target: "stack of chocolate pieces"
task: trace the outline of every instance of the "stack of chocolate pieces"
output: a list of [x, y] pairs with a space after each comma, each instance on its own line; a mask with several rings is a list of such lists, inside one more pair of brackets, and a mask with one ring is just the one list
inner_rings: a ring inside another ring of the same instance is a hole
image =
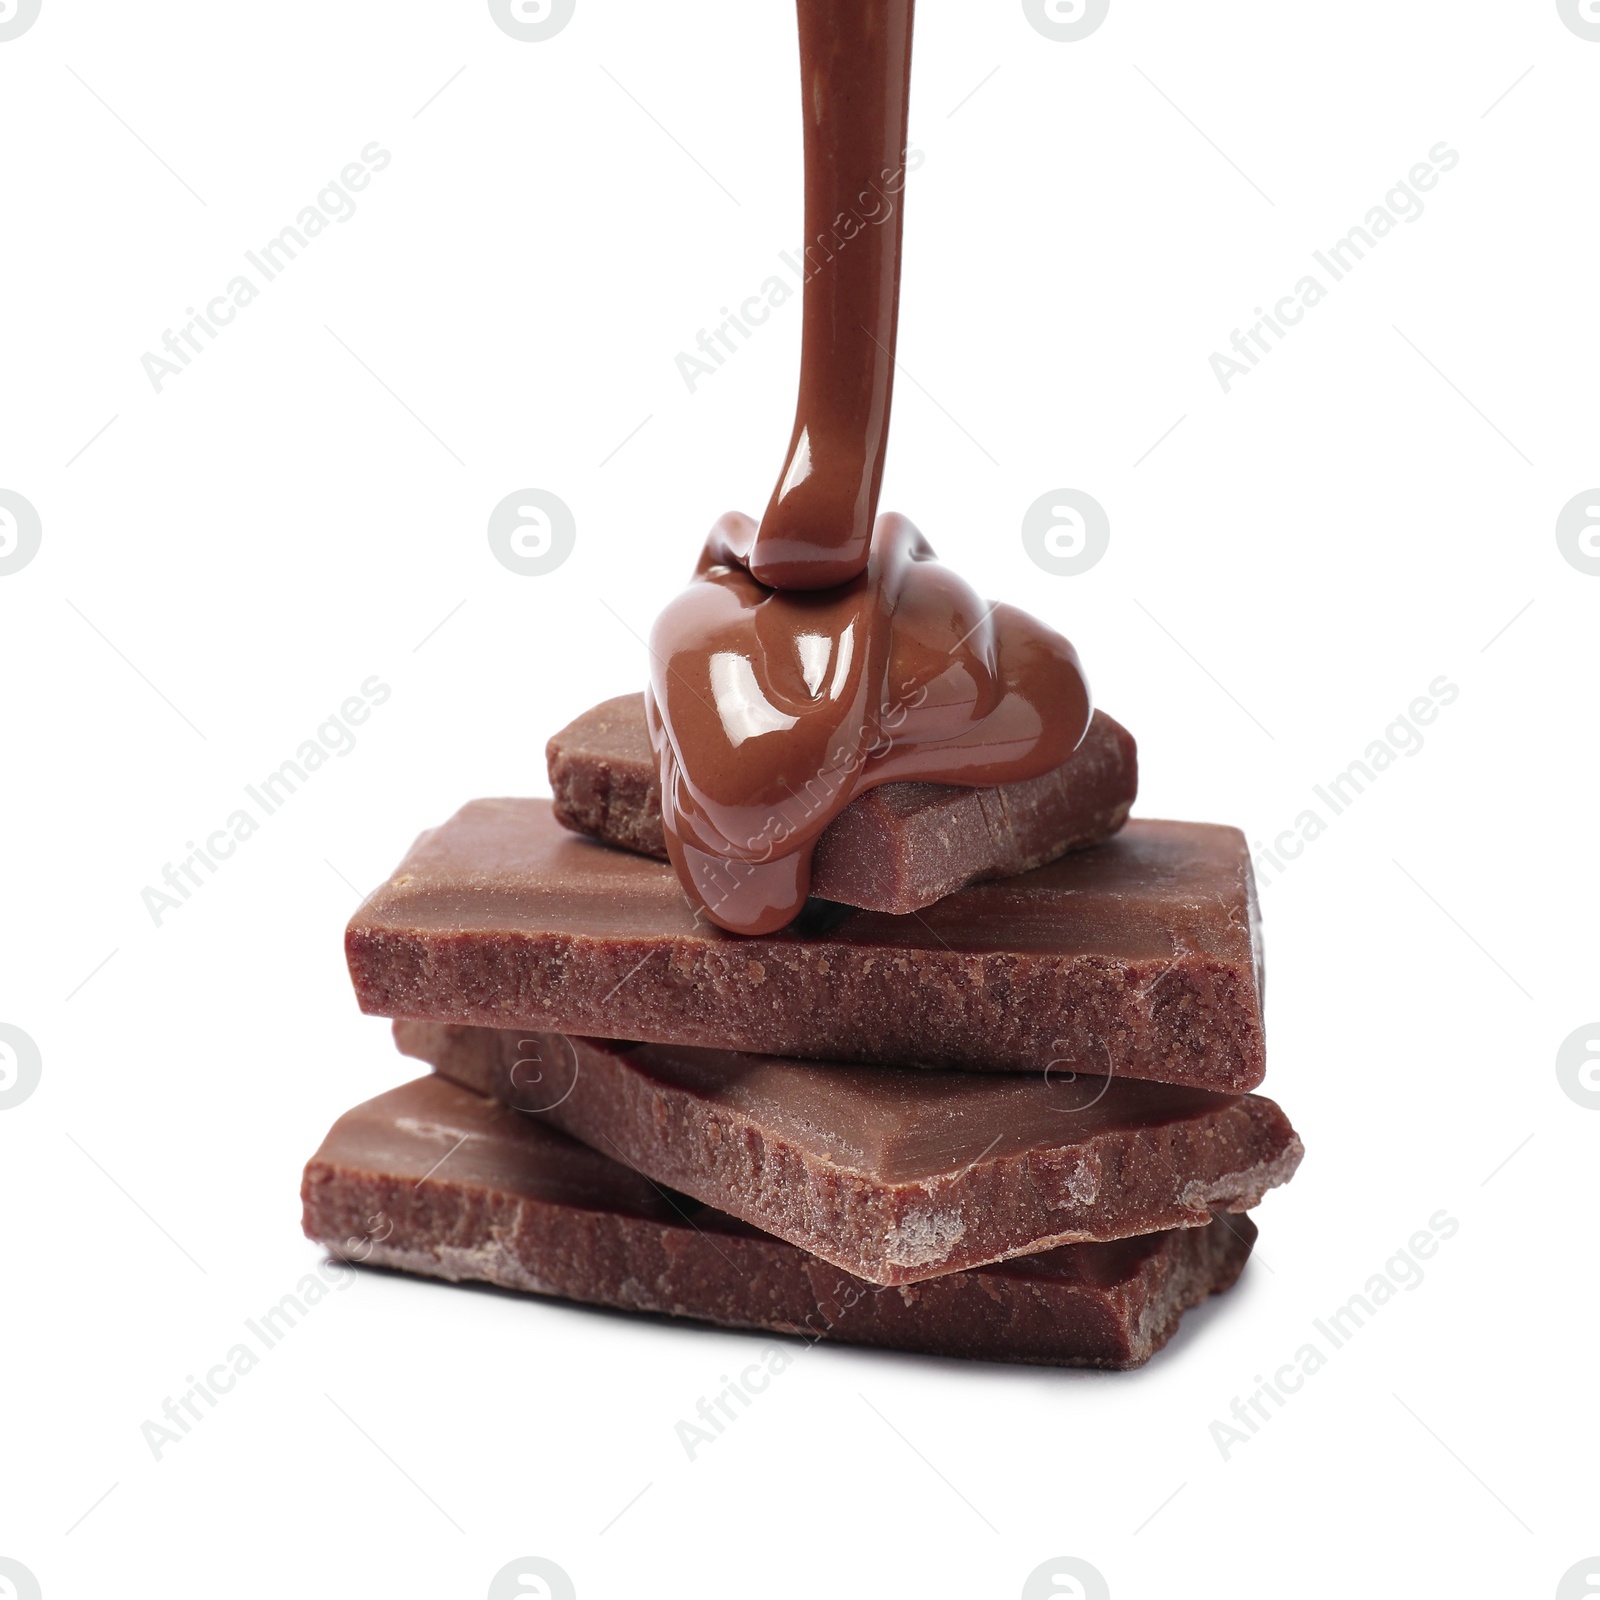
[[1256, 1235], [1247, 1211], [1294, 1173], [1303, 1149], [1281, 1110], [1252, 1091], [1264, 1076], [1258, 920], [1246, 843], [1231, 827], [1126, 819], [1137, 789], [1134, 740], [1101, 712], [1068, 762], [1043, 778], [986, 790], [917, 783], [885, 784], [854, 801], [821, 836], [806, 912], [782, 932], [748, 938], [722, 931], [693, 910], [665, 858], [658, 778], [641, 696], [601, 705], [550, 741], [550, 800], [478, 800], [426, 835], [348, 926], [348, 962], [362, 1009], [394, 1019], [398, 1047], [434, 1072], [357, 1108], [338, 1121], [305, 1171], [305, 1232], [343, 1258], [633, 1310], [856, 1343], [992, 1360], [1119, 1368], [1140, 1365], [1172, 1335], [1184, 1310], [1236, 1281]]

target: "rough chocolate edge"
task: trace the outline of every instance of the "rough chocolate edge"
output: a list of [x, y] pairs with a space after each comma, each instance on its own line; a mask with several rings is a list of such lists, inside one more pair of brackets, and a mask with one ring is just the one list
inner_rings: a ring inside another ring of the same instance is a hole
[[[553, 1060], [576, 1069], [542, 1085], [539, 1116], [599, 1151], [876, 1284], [899, 1285], [1065, 1245], [1206, 1225], [1215, 1211], [1245, 1211], [1294, 1174], [1304, 1151], [1280, 1107], [1261, 1096], [1219, 1100], [1214, 1112], [1147, 1128], [1104, 1133], [1087, 1146], [1034, 1149], [922, 1183], [886, 1183], [797, 1149], [749, 1117], [658, 1080], [605, 1041], [557, 1039]], [[398, 1049], [467, 1088], [513, 1106], [520, 1102], [512, 1071], [534, 1043], [524, 1034], [400, 1020], [393, 1029]]]
[[[920, 910], [966, 884], [1019, 873], [1109, 837], [1125, 823], [1137, 792], [1137, 750], [1132, 734], [1098, 710], [1083, 741], [1066, 763], [1039, 778], [986, 790], [920, 782], [886, 785], [859, 798], [820, 836], [813, 861], [812, 894], [823, 899], [898, 915]], [[592, 709], [548, 740], [546, 755], [556, 817], [569, 829], [657, 859], [666, 859], [656, 764], [647, 735], [642, 695], [618, 697]]]
[[[354, 1166], [319, 1154], [306, 1167], [302, 1189], [304, 1232], [339, 1258], [455, 1281], [471, 1280], [630, 1311], [659, 1313], [727, 1326], [932, 1354], [1027, 1364], [1122, 1369], [1140, 1366], [1173, 1335], [1185, 1310], [1234, 1285], [1247, 1259], [1257, 1231], [1247, 1217], [1155, 1236], [1131, 1274], [1104, 1284], [1054, 1281], [1046, 1270], [1069, 1251], [1107, 1249], [1091, 1245], [890, 1290], [863, 1283], [777, 1240], [747, 1234], [731, 1223], [728, 1232], [692, 1228], [538, 1201], [450, 1178], [447, 1170], [423, 1180]], [[380, 1243], [370, 1237], [373, 1217], [382, 1217], [388, 1230]], [[592, 1270], [603, 1261], [611, 1270], [599, 1281]]]
[[[917, 952], [927, 979], [917, 1025], [883, 1004], [885, 986], [904, 982], [906, 961], [892, 952], [862, 952], [821, 942], [788, 946], [784, 966], [761, 967], [746, 941], [709, 944], [673, 938], [603, 940], [555, 933], [430, 933], [351, 925], [345, 950], [359, 1005], [369, 1015], [644, 1040], [799, 1057], [995, 1071], [1104, 1070], [1108, 1060], [1119, 1075], [1233, 1093], [1252, 1091], [1265, 1075], [1265, 1045], [1252, 975], [1194, 950], [1165, 960], [1117, 960], [1096, 956], [1030, 959], [1008, 953]], [[740, 1017], [730, 999], [760, 985], [760, 1001]]]

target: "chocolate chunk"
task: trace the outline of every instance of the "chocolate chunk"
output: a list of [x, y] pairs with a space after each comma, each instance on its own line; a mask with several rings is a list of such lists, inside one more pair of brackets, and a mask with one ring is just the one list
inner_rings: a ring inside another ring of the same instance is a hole
[[651, 1182], [545, 1125], [433, 1076], [389, 1092], [342, 1116], [306, 1168], [302, 1191], [305, 1233], [342, 1258], [458, 1281], [471, 1280], [633, 1311], [661, 1313], [729, 1326], [960, 1357], [1051, 1365], [1121, 1368], [1138, 1366], [1171, 1337], [1184, 1310], [1233, 1285], [1257, 1231], [1245, 1216], [1108, 1244], [1077, 1245], [900, 1288], [877, 1287]]
[[[922, 909], [968, 883], [1017, 874], [1117, 832], [1126, 819], [1137, 791], [1136, 745], [1131, 733], [1099, 711], [1072, 757], [1042, 777], [986, 789], [931, 783], [888, 783], [858, 798], [822, 833], [813, 860], [811, 892], [820, 898], [866, 909], [901, 914]], [[666, 859], [657, 764], [647, 730], [642, 694], [610, 699], [581, 716], [548, 741], [547, 760], [557, 818], [570, 829], [643, 854]]]
[[557, 824], [547, 801], [478, 800], [418, 841], [397, 872], [350, 921], [345, 945], [359, 1004], [376, 1015], [860, 1062], [1015, 1071], [1069, 1070], [1243, 1092], [1262, 1081], [1265, 1055], [1258, 992], [1254, 882], [1243, 835], [1225, 826], [1134, 820], [1110, 841], [1011, 878], [969, 887], [910, 917], [841, 909], [815, 930], [806, 921], [774, 935], [742, 938], [696, 920], [668, 866], [575, 836]]
[[397, 1046], [459, 1084], [547, 1121], [604, 1154], [876, 1284], [899, 1285], [1063, 1245], [1209, 1224], [1216, 1211], [1244, 1211], [1293, 1175], [1304, 1151], [1283, 1113], [1271, 1100], [1128, 1080], [985, 1074], [807, 1063], [679, 1046], [643, 1045], [403, 1021], [394, 1027]]

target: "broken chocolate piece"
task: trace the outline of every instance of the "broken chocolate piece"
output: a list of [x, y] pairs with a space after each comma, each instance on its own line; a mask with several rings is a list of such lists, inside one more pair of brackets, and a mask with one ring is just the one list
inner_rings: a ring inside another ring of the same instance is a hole
[[[1011, 876], [1108, 837], [1124, 824], [1138, 789], [1135, 739], [1113, 719], [1096, 711], [1081, 743], [1066, 761], [1042, 777], [989, 788], [906, 782], [883, 785], [855, 799], [822, 833], [813, 858], [811, 892], [819, 898], [870, 910], [903, 914], [922, 909], [968, 883]], [[567, 828], [643, 854], [666, 860], [657, 761], [650, 742], [642, 694], [604, 701], [551, 738], [546, 751], [556, 816]]]
[[702, 1046], [837, 1061], [1132, 1077], [1238, 1093], [1256, 1087], [1264, 1073], [1253, 880], [1244, 837], [1231, 827], [1135, 820], [1109, 841], [1012, 878], [967, 887], [909, 918], [837, 908], [824, 931], [801, 924], [774, 935], [743, 939], [695, 919], [669, 867], [577, 837], [557, 824], [547, 801], [479, 800], [419, 839], [395, 875], [355, 914], [345, 936], [349, 966], [362, 1009], [391, 1017]]
[[654, 1180], [734, 1215], [874, 1284], [899, 1285], [1063, 1245], [1209, 1224], [1214, 1211], [1245, 1211], [1293, 1174], [1304, 1152], [1285, 1116], [1271, 1100], [1128, 1080], [993, 1074], [817, 1064], [677, 1046], [646, 1045], [401, 1021], [393, 1030], [399, 1048], [457, 1083], [542, 1119]]
[[340, 1258], [458, 1281], [471, 1280], [638, 1312], [662, 1313], [728, 1326], [960, 1357], [1051, 1365], [1126, 1368], [1142, 1364], [1171, 1337], [1184, 1310], [1234, 1284], [1257, 1232], [1244, 1216], [1109, 1244], [1077, 1245], [897, 1289], [868, 1284], [691, 1200], [676, 1196], [547, 1126], [434, 1076], [384, 1094], [340, 1117], [306, 1168], [302, 1190], [305, 1232]]

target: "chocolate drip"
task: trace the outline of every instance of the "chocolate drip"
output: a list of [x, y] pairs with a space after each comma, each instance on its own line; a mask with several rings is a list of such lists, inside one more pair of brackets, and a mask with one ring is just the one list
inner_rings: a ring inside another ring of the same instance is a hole
[[731, 513], [714, 527], [692, 583], [655, 624], [647, 720], [660, 772], [662, 820], [668, 854], [689, 897], [720, 927], [754, 936], [785, 927], [805, 905], [817, 837], [864, 790], [907, 779], [985, 788], [1039, 777], [1067, 760], [1090, 722], [1089, 693], [1071, 644], [1010, 606], [989, 606], [945, 568], [906, 518], [876, 514], [889, 423], [898, 305], [913, 0], [798, 0], [805, 133], [807, 256], [801, 382], [795, 427], [784, 471], [762, 523]]
[[693, 581], [654, 625], [647, 714], [662, 779], [662, 819], [669, 855], [684, 887], [712, 921], [732, 931], [759, 935], [791, 922], [808, 897], [812, 851], [820, 834], [861, 792], [887, 782], [922, 780], [986, 787], [1038, 776], [1065, 761], [1086, 732], [1091, 712], [1088, 688], [1070, 642], [1012, 607], [987, 604], [944, 566], [909, 520], [889, 512], [877, 520], [864, 573], [823, 592], [765, 588], [750, 574], [756, 524], [732, 512], [713, 528]]
[[914, 0], [798, 0], [806, 174], [806, 231], [802, 366], [795, 424], [786, 462], [749, 554], [749, 570], [762, 584], [783, 589], [820, 589], [846, 582], [865, 570], [882, 478], [892, 395], [899, 285]]

